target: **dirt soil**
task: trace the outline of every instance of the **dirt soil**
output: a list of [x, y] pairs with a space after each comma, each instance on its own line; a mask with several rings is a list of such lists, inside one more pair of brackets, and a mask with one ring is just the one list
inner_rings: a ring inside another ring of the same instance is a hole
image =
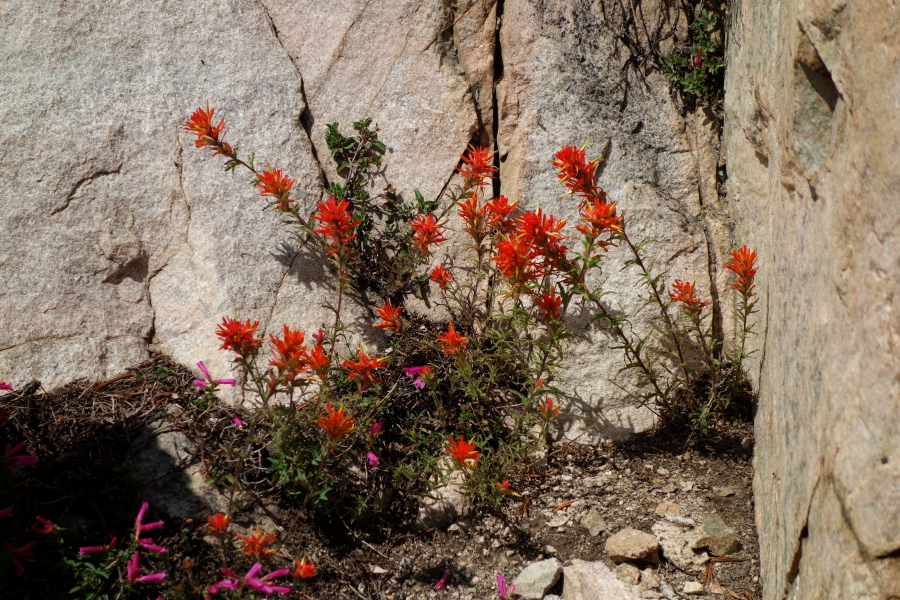
[[[663, 583], [661, 589], [634, 592], [642, 598], [758, 598], [759, 555], [752, 494], [752, 423], [735, 417], [699, 441], [684, 434], [657, 433], [623, 444], [594, 447], [557, 443], [549, 458], [511, 476], [511, 487], [521, 496], [508, 498], [497, 512], [476, 511], [444, 529], [424, 532], [414, 529], [415, 507], [411, 500], [378, 523], [354, 528], [318, 517], [278, 500], [261, 473], [252, 492], [242, 494], [234, 518], [240, 534], [256, 523], [279, 533], [279, 550], [265, 561], [273, 569], [291, 566], [291, 559], [309, 557], [319, 568], [315, 578], [288, 583], [295, 589], [290, 596], [309, 600], [439, 598], [481, 599], [497, 597], [496, 575], [502, 572], [510, 583], [527, 565], [542, 559], [601, 561], [616, 569], [603, 547], [609, 536], [628, 526], [649, 533], [655, 522], [700, 523], [715, 512], [736, 532], [741, 548], [723, 561], [716, 558], [684, 572], [666, 561], [652, 566]], [[169, 431], [180, 429], [197, 439], [190, 416], [200, 395], [189, 371], [160, 356], [108, 382], [78, 382], [46, 395], [33, 385], [0, 399], [11, 417], [1, 433], [3, 443], [25, 440], [39, 458], [39, 468], [16, 483], [17, 523], [30, 511], [66, 526], [65, 541], [71, 548], [101, 542], [128, 531], [140, 502], [146, 498], [148, 482], [136, 475], [132, 463], [136, 444], [146, 444], [148, 428], [164, 419]], [[129, 597], [202, 598], [201, 589], [220, 579], [216, 562], [221, 548], [204, 527], [210, 509], [186, 518], [174, 518], [154, 506], [148, 518], [167, 520], [157, 540], [170, 549], [162, 562], [170, 576], [166, 585], [142, 588]], [[42, 575], [42, 553], [25, 566], [31, 573], [14, 583], [0, 584], [0, 598], [18, 589], [16, 597], [67, 598], [60, 588], [71, 583], [65, 577]], [[227, 412], [222, 412], [217, 430], [198, 437], [228, 445], [237, 442], [226, 435]], [[605, 529], [593, 537], [581, 521], [593, 509], [606, 521]], [[215, 471], [216, 463], [203, 455], [208, 449], [202, 442], [191, 457], [195, 466]], [[706, 584], [706, 595], [683, 596], [684, 583], [694, 580]], [[253, 561], [232, 553], [234, 571], [246, 570]], [[434, 585], [447, 572], [446, 588], [438, 591]], [[562, 578], [550, 593], [562, 595]]]

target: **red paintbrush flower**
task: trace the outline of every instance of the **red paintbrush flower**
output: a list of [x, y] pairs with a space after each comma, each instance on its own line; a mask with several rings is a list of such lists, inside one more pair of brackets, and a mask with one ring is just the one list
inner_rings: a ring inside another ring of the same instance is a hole
[[549, 293], [542, 291], [540, 295], [534, 299], [535, 304], [541, 309], [541, 316], [547, 323], [551, 320], [560, 321], [562, 318], [562, 297], [554, 292]]
[[309, 561], [305, 558], [301, 560], [294, 559], [295, 567], [293, 574], [294, 579], [307, 579], [316, 575], [316, 566], [313, 562]]
[[488, 221], [490, 226], [498, 230], [502, 233], [508, 232], [512, 226], [511, 214], [517, 209], [518, 203], [510, 203], [505, 196], [501, 195], [489, 202], [485, 205], [489, 213]]
[[318, 202], [318, 213], [313, 215], [313, 219], [320, 221], [322, 225], [319, 229], [315, 229], [314, 232], [322, 234], [333, 242], [328, 244], [328, 253], [333, 255], [341, 253], [348, 245], [350, 240], [356, 237], [350, 233], [361, 221], [359, 220], [353, 221], [349, 209], [349, 202], [345, 200], [338, 202], [334, 196], [330, 196], [327, 202]]
[[388, 301], [381, 307], [376, 307], [376, 311], [378, 312], [382, 322], [374, 326], [377, 328], [392, 329], [396, 332], [401, 332], [403, 325], [400, 316], [402, 311], [402, 307], [394, 307], [390, 301]]
[[440, 229], [440, 225], [431, 214], [425, 215], [420, 214], [410, 225], [414, 232], [413, 239], [413, 245], [419, 248], [430, 256], [430, 246], [446, 241], [443, 235], [444, 231]]
[[596, 169], [601, 159], [586, 162], [585, 151], [574, 146], [567, 146], [558, 151], [555, 156], [556, 160], [552, 161], [553, 166], [558, 169], [558, 178], [571, 191], [567, 193], [583, 196], [583, 202], [594, 200], [605, 202], [606, 194], [596, 183]]
[[274, 206], [279, 210], [285, 212], [290, 212], [290, 204], [294, 201], [289, 198], [289, 192], [297, 181], [284, 175], [281, 169], [267, 170], [257, 174], [258, 181], [256, 185], [261, 189], [261, 195], [272, 197]]
[[508, 481], [504, 480], [500, 482], [495, 482], [494, 485], [497, 489], [501, 495], [521, 496], [513, 490], [512, 490]]
[[555, 404], [552, 398], [547, 397], [544, 402], [540, 401], [537, 402], [538, 408], [547, 421], [555, 419], [559, 415], [560, 409], [559, 405]]
[[214, 109], [210, 109], [208, 103], [206, 109], [198, 108], [184, 124], [182, 129], [194, 133], [197, 137], [195, 144], [196, 148], [211, 147], [214, 155], [234, 156], [234, 152], [232, 147], [221, 139], [225, 132], [224, 119], [221, 119], [217, 125], [213, 125]]
[[330, 360], [326, 354], [322, 344], [317, 344], [311, 348], [307, 361], [308, 366], [320, 379], [325, 380], [327, 377], [330, 365]]
[[358, 350], [358, 360], [354, 361], [347, 358], [341, 365], [349, 370], [348, 377], [357, 381], [361, 390], [366, 388], [376, 381], [372, 373], [373, 369], [380, 367], [389, 360], [384, 357], [375, 357], [369, 358], [365, 353], [361, 346]]
[[530, 242], [520, 235], [511, 235], [502, 239], [497, 245], [492, 259], [496, 262], [497, 268], [505, 278], [514, 291], [518, 293], [529, 283], [537, 279], [543, 275], [543, 269], [533, 261], [539, 254]]
[[467, 344], [467, 339], [458, 333], [453, 322], [451, 321], [445, 334], [436, 336], [438, 340], [443, 343], [442, 351], [446, 354], [459, 358], [465, 353], [465, 347]]
[[221, 536], [225, 534], [230, 522], [230, 516], [218, 512], [213, 516], [208, 518], [208, 524], [207, 526], [214, 535]]
[[271, 350], [274, 358], [269, 362], [270, 366], [275, 367], [280, 378], [292, 382], [296, 376], [307, 371], [309, 358], [308, 349], [304, 344], [305, 332], [296, 331], [284, 324], [282, 338], [270, 334]]
[[235, 535], [244, 542], [242, 550], [246, 555], [261, 556], [268, 555], [274, 553], [274, 549], [265, 547], [275, 541], [277, 537], [276, 533], [268, 534], [256, 527], [253, 533], [249, 536]]
[[429, 276], [431, 281], [435, 282], [442, 291], [453, 279], [452, 273], [445, 269], [444, 263], [443, 262], [431, 271]]
[[560, 233], [567, 220], [556, 221], [555, 216], [544, 213], [539, 207], [536, 211], [525, 213], [519, 220], [518, 235], [534, 246], [542, 256], [548, 256], [560, 252], [564, 253], [566, 248], [558, 243], [566, 238]]
[[326, 406], [326, 415], [323, 416], [316, 420], [316, 424], [323, 428], [332, 441], [345, 435], [353, 429], [357, 420], [346, 413], [344, 407], [334, 409], [331, 403], [327, 401]]
[[470, 146], [466, 154], [460, 157], [464, 164], [456, 168], [464, 180], [463, 187], [467, 189], [482, 185], [483, 180], [492, 176], [491, 174], [498, 170], [492, 165], [494, 153], [489, 148]]
[[253, 337], [259, 325], [258, 321], [252, 322], [248, 320], [244, 322], [224, 316], [216, 332], [217, 337], [224, 343], [219, 350], [229, 350], [239, 355], [239, 359], [244, 358], [254, 352], [263, 340]]
[[[595, 199], [593, 201], [585, 203], [580, 214], [583, 221], [576, 226], [576, 229], [587, 237], [594, 238], [604, 234], [622, 231], [622, 216], [617, 216], [616, 212], [616, 203], [608, 204]], [[611, 244], [608, 242], [601, 242], [602, 247]]]
[[746, 245], [732, 251], [732, 259], [725, 267], [738, 275], [737, 280], [730, 287], [736, 290], [746, 298], [753, 296], [754, 281], [757, 270], [755, 263], [758, 257], [756, 250], [751, 251]]
[[480, 244], [486, 235], [488, 218], [487, 217], [487, 207], [479, 204], [478, 195], [474, 193], [459, 203], [459, 209], [458, 214], [463, 220], [465, 224], [464, 231], [472, 237], [476, 244]]
[[476, 466], [480, 453], [476, 449], [476, 444], [465, 441], [462, 434], [457, 441], [451, 437], [445, 449], [450, 455], [452, 459], [456, 461], [461, 467], [467, 468]]
[[693, 318], [699, 317], [702, 310], [710, 302], [704, 302], [696, 297], [695, 283], [691, 282], [686, 282], [676, 279], [672, 286], [673, 290], [670, 294], [671, 301], [681, 304], [683, 309]]

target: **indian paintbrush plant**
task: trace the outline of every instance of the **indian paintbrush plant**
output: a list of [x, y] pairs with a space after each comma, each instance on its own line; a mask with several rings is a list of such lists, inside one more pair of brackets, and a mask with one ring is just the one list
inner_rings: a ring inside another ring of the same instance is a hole
[[[540, 209], [526, 210], [503, 195], [494, 197], [491, 181], [497, 172], [490, 149], [470, 147], [458, 166], [459, 183], [431, 202], [415, 191], [416, 204], [407, 204], [391, 186], [375, 197], [367, 192], [385, 149], [369, 119], [354, 123], [355, 137], [341, 135], [338, 124], [328, 125], [326, 140], [345, 182], [330, 184], [330, 195], [308, 216], [289, 195], [295, 181], [270, 166], [260, 171], [225, 140], [224, 119], [214, 124], [214, 110], [199, 108], [185, 124], [197, 145], [225, 158], [225, 169], [247, 168], [269, 203], [310, 249], [326, 256], [338, 285], [332, 320], [309, 337], [288, 327], [264, 340], [256, 334], [260, 323], [225, 316], [216, 333], [242, 377], [250, 406], [246, 455], [253, 444], [267, 451], [273, 480], [308, 508], [360, 518], [386, 505], [393, 490], [424, 491], [447, 480], [450, 471], [460, 472], [463, 487], [484, 505], [495, 505], [512, 493], [505, 476], [552, 442], [551, 428], [560, 413], [559, 390], [553, 385], [564, 362], [568, 341], [581, 335], [566, 323], [571, 311], [593, 310], [591, 325], [607, 329], [624, 357], [623, 370], [635, 373], [638, 385], [627, 392], [666, 423], [687, 422], [700, 429], [709, 425], [746, 381], [743, 364], [754, 304], [755, 251], [736, 249], [728, 268], [738, 274], [738, 347], [725, 349], [712, 334], [707, 302], [697, 297], [694, 283], [667, 280], [644, 256], [645, 241], [632, 238], [629, 218], [596, 182], [599, 159], [588, 161], [583, 148], [563, 147], [553, 158], [559, 181], [578, 204], [580, 218], [573, 226]], [[642, 282], [645, 303], [656, 307], [653, 332], [640, 337], [626, 314], [610, 309], [602, 282], [607, 250], [614, 245], [625, 249]], [[373, 326], [387, 335], [390, 355], [371, 354], [352, 343], [342, 317], [349, 285], [382, 297], [372, 309], [379, 319]], [[463, 243], [461, 265], [442, 252], [452, 211], [462, 222]], [[441, 322], [407, 312], [405, 303], [411, 296], [425, 296], [450, 317]], [[230, 482], [233, 496], [242, 462], [238, 456]], [[688, 341], [702, 350], [700, 358], [689, 352]]]

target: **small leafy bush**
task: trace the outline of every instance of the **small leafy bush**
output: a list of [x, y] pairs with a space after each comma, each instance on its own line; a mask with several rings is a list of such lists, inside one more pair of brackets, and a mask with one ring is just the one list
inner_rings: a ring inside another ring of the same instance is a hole
[[711, 35], [718, 25], [718, 15], [703, 9], [690, 28], [691, 43], [668, 54], [665, 61], [665, 73], [669, 79], [679, 84], [683, 93], [695, 96], [701, 96], [709, 91], [710, 80], [724, 67], [722, 48], [711, 39]]

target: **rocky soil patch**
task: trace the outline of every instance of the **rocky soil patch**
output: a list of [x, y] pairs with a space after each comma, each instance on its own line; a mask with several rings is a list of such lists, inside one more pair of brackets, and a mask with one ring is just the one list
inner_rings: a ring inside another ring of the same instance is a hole
[[[501, 572], [523, 598], [557, 600], [708, 597], [750, 599], [759, 597], [757, 540], [752, 497], [752, 426], [738, 419], [722, 425], [702, 442], [662, 433], [625, 444], [592, 447], [557, 443], [549, 456], [509, 478], [518, 497], [508, 497], [499, 510], [491, 511], [452, 505], [447, 525], [416, 524], [419, 507], [414, 498], [399, 498], [381, 521], [360, 527], [306, 513], [280, 498], [262, 470], [247, 470], [257, 483], [238, 495], [234, 512], [237, 533], [245, 534], [256, 524], [276, 533], [282, 545], [271, 559], [273, 569], [290, 565], [290, 559], [308, 557], [319, 566], [316, 577], [291, 584], [301, 598], [317, 600], [352, 598], [393, 600], [428, 598], [476, 599], [497, 597], [496, 575]], [[198, 394], [191, 386], [192, 374], [161, 356], [121, 378], [101, 384], [79, 383], [49, 395], [34, 395], [36, 391], [4, 397], [14, 437], [28, 440], [48, 469], [35, 471], [31, 489], [44, 514], [68, 526], [73, 546], [127, 531], [139, 501], [147, 500], [167, 523], [164, 533], [170, 565], [193, 563], [193, 581], [215, 582], [217, 542], [206, 534], [206, 517], [222, 507], [225, 496], [208, 479], [220, 468], [208, 455], [211, 438], [226, 446], [235, 444], [236, 429], [222, 406], [210, 432], [192, 430]], [[73, 465], [88, 479], [76, 485], [71, 481]], [[52, 494], [66, 477], [67, 495]], [[177, 586], [181, 575], [173, 565], [170, 583]], [[129, 465], [130, 482], [114, 465]], [[102, 468], [91, 470], [92, 461], [102, 461]], [[105, 497], [107, 486], [117, 500]], [[40, 557], [28, 568], [39, 569]], [[145, 405], [146, 416], [134, 412]], [[116, 444], [103, 441], [112, 434]]]

